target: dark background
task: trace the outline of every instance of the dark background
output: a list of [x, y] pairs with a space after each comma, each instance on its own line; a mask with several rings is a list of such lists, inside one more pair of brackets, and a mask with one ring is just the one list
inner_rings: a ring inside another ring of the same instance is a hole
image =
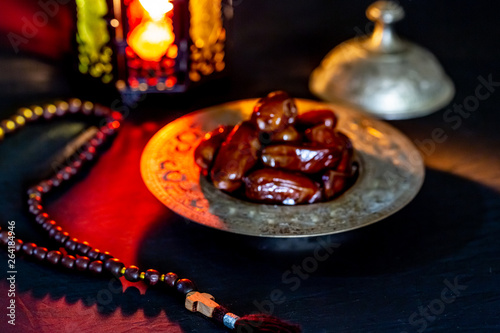
[[[70, 233], [116, 255], [127, 264], [176, 272], [195, 281], [200, 290], [213, 294], [217, 301], [239, 314], [270, 310], [275, 315], [302, 325], [304, 332], [500, 332], [500, 134], [500, 86], [455, 130], [443, 118], [444, 111], [474, 94], [480, 76], [500, 82], [499, 3], [492, 1], [402, 1], [407, 17], [396, 26], [399, 34], [433, 51], [455, 84], [457, 93], [450, 105], [424, 118], [390, 122], [415, 142], [426, 142], [435, 128], [443, 128], [448, 139], [431, 147], [419, 146], [426, 162], [426, 180], [418, 196], [406, 208], [380, 223], [338, 236], [307, 239], [297, 243], [240, 237], [210, 230], [185, 221], [160, 204], [145, 188], [139, 174], [140, 153], [151, 136], [165, 124], [190, 111], [232, 100], [261, 96], [280, 88], [299, 98], [314, 98], [308, 90], [308, 76], [332, 47], [371, 28], [363, 13], [371, 1], [302, 1], [236, 0], [227, 53], [230, 64], [226, 78], [205, 84], [181, 96], [151, 95], [132, 110], [117, 138], [99, 161], [72, 184], [49, 198], [49, 212]], [[222, 328], [184, 309], [181, 300], [160, 290], [147, 290], [105, 278], [94, 278], [22, 260], [17, 261], [16, 328], [7, 325], [5, 315], [0, 320], [2, 332], [117, 332], [140, 331], [193, 332], [224, 332]], [[3, 1], [0, 17], [0, 115], [5, 119], [19, 107], [74, 96], [110, 104], [118, 97], [111, 89], [103, 89], [75, 73], [72, 58], [72, 7], [66, 6], [16, 54], [6, 36], [22, 27], [22, 18], [41, 10], [37, 1]], [[70, 118], [33, 124], [5, 140], [0, 147], [0, 227], [15, 219], [18, 238], [45, 246], [51, 245], [26, 211], [25, 190], [50, 171], [53, 158], [90, 123]], [[299, 286], [283, 279], [283, 274], [311, 258], [320, 241], [340, 246], [312, 272], [301, 276]], [[7, 307], [6, 254], [1, 251], [0, 309]], [[450, 304], [439, 302], [448, 283], [461, 285]], [[282, 291], [282, 299], [271, 307], [269, 300], [274, 289]]]

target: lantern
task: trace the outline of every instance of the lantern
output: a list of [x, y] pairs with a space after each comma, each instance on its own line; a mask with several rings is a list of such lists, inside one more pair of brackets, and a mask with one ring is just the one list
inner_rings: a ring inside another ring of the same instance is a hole
[[221, 1], [209, 0], [76, 0], [78, 59], [78, 67], [80, 72], [100, 79], [103, 83], [114, 84], [123, 95], [138, 95], [142, 93], [165, 92], [183, 92], [190, 86], [216, 74], [225, 68], [225, 44], [226, 32], [223, 21]]

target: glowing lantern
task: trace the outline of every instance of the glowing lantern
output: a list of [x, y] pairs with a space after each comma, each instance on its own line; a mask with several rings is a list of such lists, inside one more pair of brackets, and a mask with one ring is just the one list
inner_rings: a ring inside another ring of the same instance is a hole
[[105, 83], [113, 82], [124, 95], [135, 95], [139, 93], [162, 92], [183, 92], [193, 83], [202, 81], [206, 77], [212, 76], [225, 68], [225, 42], [226, 34], [223, 21], [221, 0], [75, 0], [77, 11], [77, 37], [80, 72], [99, 78]]

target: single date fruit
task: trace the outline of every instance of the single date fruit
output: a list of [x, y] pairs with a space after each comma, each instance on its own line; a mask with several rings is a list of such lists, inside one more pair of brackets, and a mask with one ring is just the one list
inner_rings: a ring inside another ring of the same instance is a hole
[[293, 99], [286, 93], [282, 91], [277, 91], [269, 94], [265, 97], [260, 99], [255, 106], [250, 120], [260, 131], [269, 132], [278, 132], [293, 124], [297, 115], [297, 108]]
[[207, 133], [202, 141], [198, 146], [195, 151], [195, 163], [201, 168], [204, 175], [208, 175], [208, 173], [215, 157], [221, 145], [225, 140], [234, 126], [219, 126], [217, 129], [209, 133]]
[[283, 130], [273, 134], [271, 137], [271, 143], [288, 142], [298, 142], [301, 140], [301, 136], [293, 126], [288, 126]]
[[291, 171], [298, 171], [309, 174], [316, 173], [325, 169], [335, 167], [341, 159], [342, 154], [342, 150], [335, 146], [331, 147], [311, 144], [285, 144], [281, 145], [274, 145], [264, 148], [262, 152], [261, 159], [262, 163], [268, 167], [285, 169]]
[[258, 131], [252, 123], [245, 121], [233, 128], [233, 129], [222, 144], [216, 157], [211, 172], [211, 176], [214, 186], [219, 189], [229, 192], [233, 192], [241, 186], [243, 177], [258, 161], [258, 153], [261, 148]]
[[313, 181], [306, 176], [280, 170], [269, 168], [265, 168], [254, 171], [244, 179], [245, 187], [245, 194], [247, 198], [253, 201], [269, 204], [276, 204], [293, 205], [305, 203], [312, 203], [321, 201], [322, 195], [320, 187]]
[[298, 115], [296, 120], [297, 126], [304, 129], [312, 127], [318, 125], [323, 125], [329, 128], [335, 128], [337, 122], [337, 118], [332, 110], [324, 109], [319, 110], [315, 110], [311, 111]]

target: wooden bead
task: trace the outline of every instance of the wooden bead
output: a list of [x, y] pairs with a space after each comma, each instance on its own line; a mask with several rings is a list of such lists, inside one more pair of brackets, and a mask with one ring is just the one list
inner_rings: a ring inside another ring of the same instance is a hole
[[119, 277], [123, 274], [121, 274], [121, 269], [126, 266], [116, 258], [113, 258], [106, 260], [104, 264], [104, 269], [112, 274], [117, 277]]
[[71, 113], [75, 113], [79, 111], [82, 105], [82, 104], [81, 100], [75, 98], [68, 100], [69, 104], [69, 110]]
[[76, 160], [71, 163], [71, 167], [75, 169], [76, 170], [80, 169], [82, 165], [82, 161], [80, 160]]
[[65, 113], [69, 111], [69, 105], [67, 102], [63, 101], [57, 101], [55, 104], [55, 105], [57, 109], [56, 114], [59, 116], [61, 116], [65, 114]]
[[138, 267], [132, 265], [126, 268], [124, 276], [125, 278], [126, 279], [131, 282], [135, 282], [139, 281], [140, 277], [140, 272]]
[[178, 275], [174, 273], [170, 272], [166, 274], [165, 275], [164, 282], [168, 287], [172, 287], [172, 289], [175, 285], [175, 283], [178, 279]]
[[93, 103], [88, 101], [84, 101], [81, 107], [81, 112], [86, 115], [90, 115], [93, 111], [94, 107]]
[[41, 247], [36, 247], [33, 251], [33, 255], [36, 259], [41, 261], [45, 259], [48, 252], [47, 248]]
[[63, 175], [57, 174], [55, 176], [51, 178], [52, 183], [54, 187], [58, 187], [62, 182], [64, 180], [62, 176]]
[[34, 205], [40, 205], [41, 203], [41, 198], [42, 197], [34, 195], [36, 196], [34, 196], [29, 198], [27, 202], [29, 206]]
[[42, 213], [38, 214], [35, 218], [35, 220], [38, 224], [42, 224], [48, 220], [49, 216], [47, 213]]
[[62, 253], [59, 251], [49, 251], [45, 257], [47, 261], [55, 265], [56, 264], [58, 264], [62, 257]]
[[152, 269], [148, 269], [145, 273], [144, 277], [144, 281], [148, 284], [152, 286], [157, 284], [160, 278], [160, 273], [156, 270]]
[[0, 232], [0, 244], [2, 245], [6, 245], [9, 241], [8, 236], [9, 238], [8, 233], [8, 231], [4, 231], [6, 230]]
[[69, 237], [69, 233], [67, 232], [62, 231], [55, 234], [54, 233], [54, 237], [53, 237], [55, 241], [61, 244], [64, 244]]
[[87, 243], [89, 242], [80, 242], [82, 243], [78, 243], [76, 247], [76, 251], [83, 255], [85, 255], [91, 250], [91, 246]]
[[22, 245], [22, 251], [29, 256], [31, 256], [32, 255], [34, 250], [37, 246], [35, 243], [26, 243]]
[[196, 291], [196, 287], [194, 283], [191, 280], [182, 278], [176, 281], [175, 287], [176, 291], [184, 295], [185, 295], [192, 291]]
[[43, 188], [40, 186], [34, 186], [30, 188], [29, 188], [27, 192], [28, 195], [33, 194], [40, 196], [43, 192]]
[[94, 260], [98, 259], [98, 258], [101, 253], [99, 249], [90, 249], [87, 253], [86, 255], [91, 259]]
[[70, 239], [69, 239], [64, 243], [64, 247], [69, 251], [75, 251], [78, 243], [78, 239], [74, 238]]
[[70, 255], [66, 255], [62, 257], [60, 261], [61, 265], [69, 269], [72, 269], [75, 265], [76, 258], [74, 256]]
[[99, 253], [99, 255], [97, 259], [103, 262], [104, 262], [109, 259], [114, 257], [108, 252], [103, 252], [105, 253]]
[[23, 244], [23, 241], [19, 239], [15, 239], [15, 250], [16, 252], [20, 252], [22, 248]]
[[102, 117], [107, 115], [110, 113], [110, 109], [104, 106], [97, 104], [96, 104], [94, 108], [94, 114], [99, 117]]
[[57, 110], [56, 106], [52, 104], [47, 104], [49, 105], [45, 105], [44, 108], [43, 117], [46, 119], [50, 119], [56, 115]]
[[42, 228], [47, 231], [49, 231], [56, 226], [57, 226], [56, 222], [53, 220], [47, 220], [49, 221], [45, 221], [42, 225]]
[[87, 257], [81, 256], [83, 257], [78, 257], [75, 261], [75, 265], [76, 269], [80, 271], [84, 271], [88, 268], [90, 261], [91, 260]]
[[42, 192], [45, 193], [49, 192], [52, 187], [52, 182], [49, 180], [45, 181], [43, 181], [39, 183], [39, 185], [42, 189]]
[[93, 273], [96, 274], [101, 274], [103, 270], [103, 262], [99, 260], [98, 260], [90, 262], [88, 269], [88, 270]]
[[55, 239], [56, 235], [58, 235], [58, 233], [62, 233], [62, 228], [60, 226], [56, 226], [50, 229], [48, 234], [50, 238]]
[[43, 207], [42, 206], [38, 204], [39, 205], [30, 205], [29, 208], [29, 212], [35, 215], [37, 215], [43, 211]]

